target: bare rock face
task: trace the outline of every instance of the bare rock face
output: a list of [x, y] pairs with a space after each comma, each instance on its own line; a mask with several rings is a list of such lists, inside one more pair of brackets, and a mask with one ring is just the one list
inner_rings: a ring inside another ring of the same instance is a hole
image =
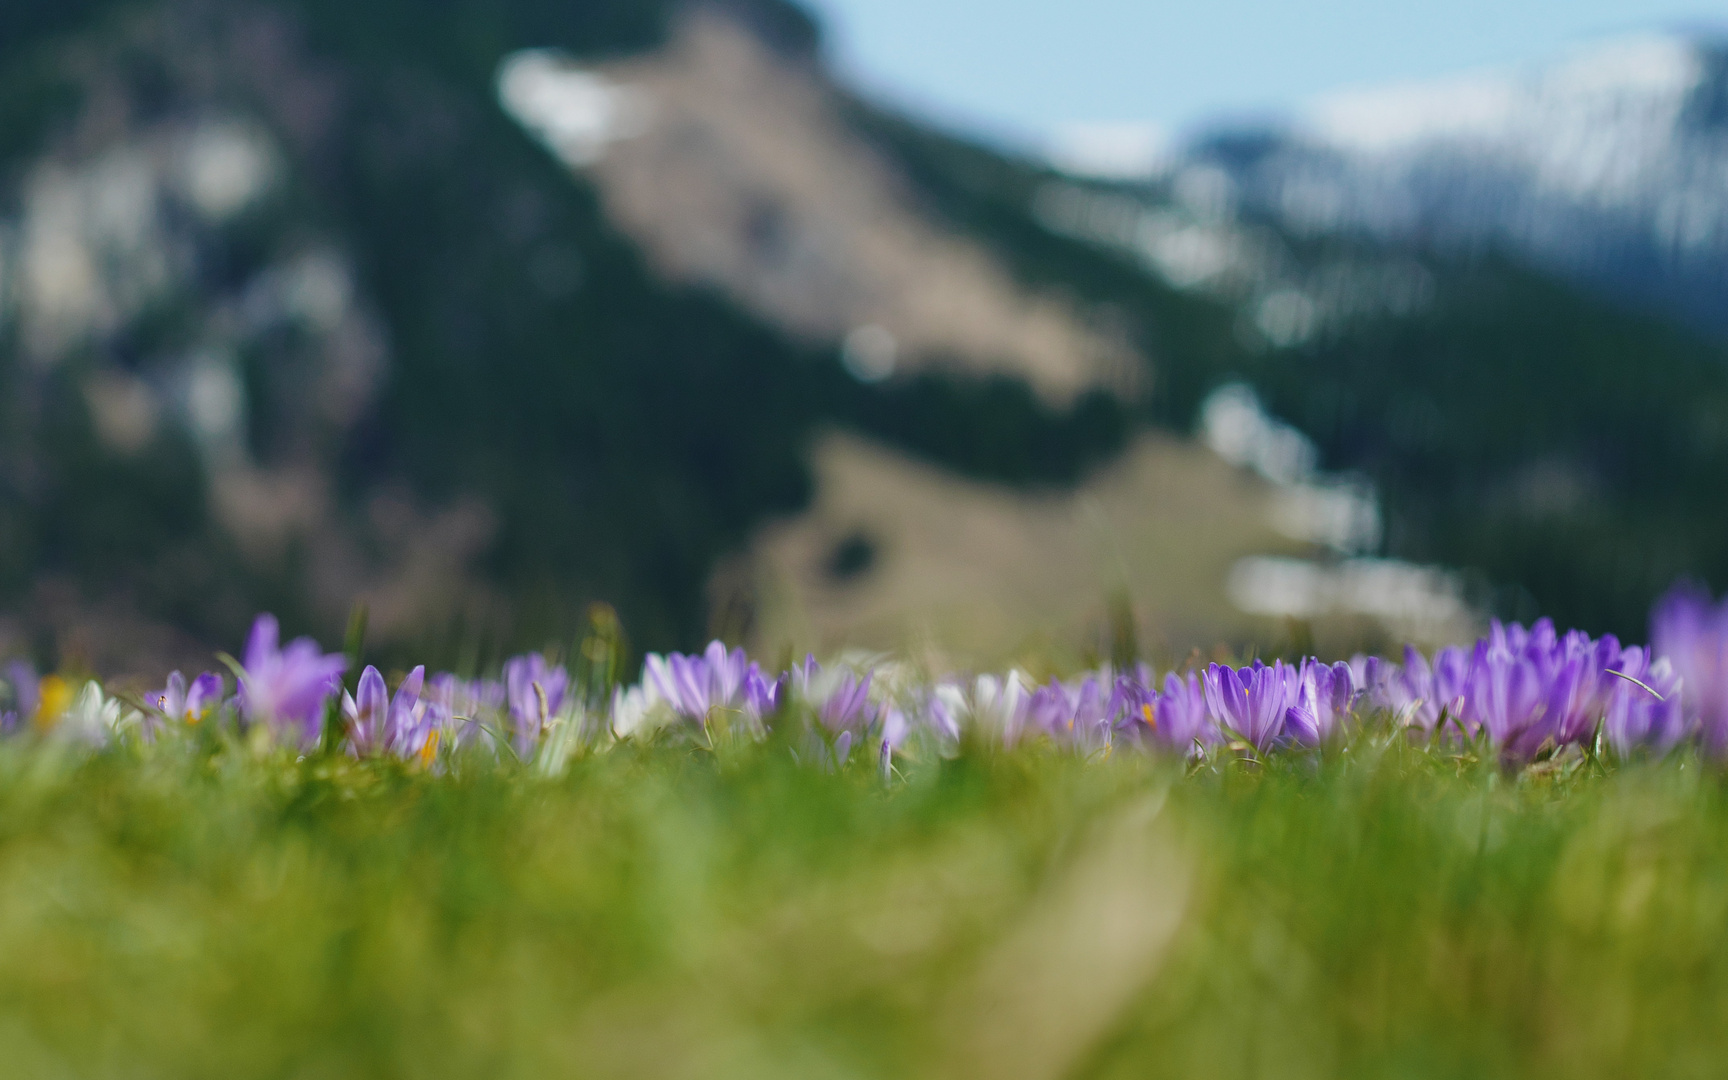
[[1062, 405], [1092, 386], [1118, 386], [1143, 364], [1122, 345], [1092, 326], [1085, 312], [1063, 297], [1034, 292], [1015, 280], [987, 250], [925, 214], [895, 170], [843, 119], [843, 99], [811, 60], [774, 49], [718, 7], [695, 7], [682, 17], [668, 46], [650, 55], [579, 69], [550, 53], [521, 54], [507, 64], [500, 83], [505, 106], [597, 184], [610, 217], [642, 244], [654, 265], [671, 280], [714, 287], [761, 317], [812, 343], [845, 345], [849, 366], [863, 379], [936, 365], [974, 374], [1002, 374], [1025, 379], [1049, 402]]

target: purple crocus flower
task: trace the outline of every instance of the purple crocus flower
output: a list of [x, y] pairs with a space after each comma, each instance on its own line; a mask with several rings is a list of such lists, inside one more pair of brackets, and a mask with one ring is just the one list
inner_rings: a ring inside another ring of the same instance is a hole
[[414, 757], [423, 765], [432, 765], [436, 759], [441, 741], [451, 737], [452, 715], [448, 705], [434, 698], [428, 698], [421, 701], [421, 713], [417, 725], [406, 735], [405, 746], [411, 747], [417, 742], [420, 748]]
[[1592, 735], [1614, 678], [1605, 672], [1622, 659], [1620, 643], [1611, 634], [1598, 640], [1577, 629], [1558, 636], [1550, 619], [1540, 619], [1527, 632], [1518, 624], [1492, 623], [1487, 646], [1534, 664], [1544, 689], [1544, 715], [1542, 724], [1557, 746], [1587, 741]]
[[376, 667], [368, 666], [362, 673], [356, 696], [344, 694], [342, 708], [353, 752], [363, 758], [389, 753], [409, 760], [421, 754], [432, 735], [428, 706], [434, 703], [420, 698], [425, 680], [425, 667], [417, 667], [402, 681], [393, 697], [388, 694], [384, 679]]
[[783, 700], [790, 680], [790, 673], [783, 673], [777, 680], [769, 681], [757, 665], [751, 664], [745, 675], [742, 690], [744, 713], [758, 724], [777, 713]]
[[1685, 720], [1697, 729], [1704, 752], [1715, 757], [1728, 756], [1728, 598], [1719, 604], [1713, 602], [1708, 592], [1695, 585], [1681, 584], [1659, 601], [1652, 615], [1651, 648], [1654, 655], [1667, 658], [1683, 686]]
[[878, 768], [883, 782], [891, 782], [893, 775], [893, 757], [895, 750], [902, 746], [910, 733], [911, 725], [905, 713], [899, 707], [890, 705], [881, 711], [881, 727], [878, 748]]
[[188, 686], [179, 670], [170, 674], [165, 689], [155, 696], [155, 703], [166, 718], [191, 724], [199, 722], [208, 711], [220, 702], [224, 687], [222, 678], [214, 672], [203, 672]]
[[1391, 708], [1387, 698], [1387, 684], [1397, 672], [1397, 666], [1377, 656], [1368, 656], [1360, 653], [1352, 656], [1348, 662], [1354, 683], [1369, 705], [1374, 708]]
[[1054, 740], [1088, 750], [1102, 748], [1110, 743], [1112, 706], [1121, 707], [1114, 694], [1107, 698], [1096, 676], [1087, 676], [1071, 689], [1055, 679], [1032, 694], [1026, 706], [1026, 720]]
[[1200, 677], [1192, 671], [1180, 676], [1173, 672], [1166, 674], [1162, 691], [1154, 690], [1139, 679], [1123, 678], [1118, 680], [1115, 698], [1118, 729], [1190, 757], [1199, 753], [1202, 745], [1218, 741], [1218, 733], [1210, 715]]
[[39, 706], [39, 680], [33, 667], [24, 661], [16, 660], [7, 665], [5, 672], [6, 680], [11, 688], [14, 710], [0, 713], [0, 734], [12, 734], [34, 718]]
[[1285, 720], [1286, 731], [1295, 741], [1312, 746], [1328, 740], [1339, 730], [1354, 706], [1357, 690], [1350, 666], [1346, 663], [1327, 665], [1313, 658], [1306, 658], [1296, 670], [1292, 695], [1292, 703], [1286, 711]]
[[703, 659], [708, 679], [708, 690], [711, 707], [737, 707], [747, 676], [753, 666], [742, 648], [727, 649], [723, 643], [717, 640], [710, 642], [703, 655]]
[[1269, 667], [1256, 660], [1252, 666], [1236, 669], [1214, 663], [1209, 666], [1203, 678], [1205, 697], [1212, 716], [1222, 729], [1250, 743], [1260, 752], [1266, 752], [1284, 733], [1285, 717], [1291, 703], [1292, 691], [1292, 671], [1279, 660]]
[[866, 729], [874, 722], [876, 712], [868, 698], [873, 675], [867, 674], [860, 678], [851, 670], [841, 670], [824, 686], [811, 688], [818, 691], [818, 699], [811, 701], [823, 726], [834, 732]]
[[1112, 691], [1105, 705], [1105, 715], [1115, 738], [1141, 743], [1151, 740], [1157, 729], [1156, 691], [1151, 688], [1152, 674], [1144, 665], [1140, 665], [1133, 674], [1120, 674], [1114, 679]]
[[442, 713], [435, 700], [424, 696], [425, 666], [416, 666], [401, 682], [391, 700], [385, 723], [385, 750], [407, 760], [424, 759], [430, 746], [435, 751], [437, 730]]
[[1478, 643], [1470, 679], [1469, 709], [1473, 717], [1484, 726], [1495, 744], [1503, 747], [1528, 733], [1538, 744], [1549, 730], [1544, 709], [1542, 680], [1534, 664], [1528, 659], [1514, 653], [1503, 644], [1495, 647], [1485, 640]]
[[206, 712], [220, 703], [224, 687], [221, 677], [211, 672], [201, 673], [188, 688], [181, 671], [176, 670], [170, 674], [164, 689], [149, 696], [146, 703], [155, 709], [157, 716], [146, 715], [144, 730], [146, 738], [153, 738], [162, 721], [196, 724], [203, 718]]
[[917, 704], [923, 707], [915, 709], [914, 714], [922, 724], [939, 739], [947, 743], [956, 743], [961, 739], [960, 718], [967, 710], [964, 689], [951, 682], [942, 682], [925, 693]]
[[437, 716], [442, 717], [441, 739], [453, 742], [457, 739], [458, 729], [465, 724], [455, 719], [458, 715], [471, 718], [472, 714], [461, 709], [458, 702], [465, 702], [471, 695], [466, 681], [449, 672], [440, 672], [427, 678], [423, 692], [423, 698], [429, 705], [436, 704], [438, 708]]
[[1558, 745], [1586, 693], [1584, 660], [1577, 656], [1551, 663], [1541, 663], [1546, 651], [1538, 641], [1536, 656], [1524, 655], [1503, 646], [1494, 646], [1491, 639], [1478, 643], [1470, 678], [1469, 709], [1473, 719], [1483, 725], [1504, 758], [1513, 761], [1528, 760], [1550, 741]]
[[1533, 651], [1542, 652], [1552, 651], [1557, 643], [1557, 634], [1551, 619], [1544, 617], [1535, 621], [1528, 630], [1517, 622], [1503, 623], [1497, 619], [1491, 621], [1489, 636], [1485, 640], [1490, 648], [1497, 649], [1515, 656], [1528, 655]]
[[874, 673], [867, 673], [861, 677], [852, 669], [841, 667], [826, 671], [812, 656], [786, 674], [789, 685], [795, 689], [798, 697], [812, 709], [819, 724], [834, 736], [833, 748], [836, 760], [843, 765], [853, 744], [877, 724], [880, 709], [869, 699]]
[[1644, 748], [1659, 756], [1667, 753], [1685, 736], [1687, 728], [1683, 707], [1681, 680], [1666, 657], [1651, 662], [1649, 649], [1627, 648], [1614, 669], [1626, 677], [1609, 676], [1615, 685], [1607, 692], [1603, 727], [1607, 740], [1618, 756], [1627, 757]]
[[[1444, 715], [1465, 730], [1469, 731], [1468, 707], [1468, 682], [1473, 661], [1472, 655], [1454, 646], [1436, 652], [1432, 666], [1416, 648], [1407, 646], [1403, 666], [1386, 665], [1383, 680], [1378, 689], [1379, 703], [1388, 708], [1405, 722], [1429, 732], [1434, 731]], [[1382, 672], [1364, 672], [1370, 679]]]
[[728, 651], [720, 641], [713, 641], [700, 657], [674, 653], [663, 657], [654, 653], [646, 657], [643, 680], [652, 692], [683, 717], [700, 722], [706, 719], [712, 709], [740, 708], [747, 677], [754, 666], [741, 648]]
[[[1487, 643], [1490, 652], [1498, 650], [1534, 665], [1542, 690], [1543, 701], [1539, 723], [1543, 737], [1552, 739], [1556, 746], [1584, 742], [1593, 734], [1604, 700], [1607, 667], [1621, 659], [1619, 642], [1611, 636], [1596, 641], [1576, 629], [1560, 637], [1549, 619], [1540, 619], [1526, 632], [1517, 624], [1493, 623]], [[1523, 738], [1526, 750], [1534, 750], [1541, 743], [1534, 731]]]
[[1073, 701], [1066, 689], [1053, 677], [1049, 685], [1034, 690], [1027, 704], [1027, 719], [1031, 725], [1052, 737], [1067, 740], [1072, 737], [1075, 718]]
[[249, 638], [239, 682], [239, 705], [248, 723], [264, 725], [279, 739], [307, 750], [315, 748], [322, 733], [324, 706], [337, 689], [347, 661], [339, 654], [322, 654], [314, 640], [304, 637], [291, 641], [285, 649], [278, 647], [279, 627], [275, 617], [265, 614], [258, 617]]
[[1564, 646], [1567, 651], [1585, 657], [1586, 674], [1594, 677], [1593, 686], [1587, 687], [1592, 698], [1591, 711], [1598, 715], [1617, 684], [1624, 681], [1607, 673], [1630, 660], [1633, 653], [1648, 658], [1648, 650], [1624, 648], [1614, 635], [1608, 633], [1599, 639], [1592, 640], [1580, 632], [1574, 631], [1567, 635]]
[[890, 750], [902, 747], [912, 731], [911, 723], [906, 713], [898, 706], [888, 706], [881, 711], [881, 736], [884, 747]]
[[519, 757], [525, 760], [531, 756], [540, 740], [545, 722], [561, 710], [569, 684], [569, 675], [563, 667], [549, 664], [540, 653], [510, 659], [504, 666], [504, 679], [513, 745]]
[[383, 751], [385, 740], [384, 731], [389, 704], [388, 691], [382, 676], [374, 666], [366, 666], [359, 681], [357, 697], [344, 693], [341, 708], [351, 748], [358, 755], [364, 757], [375, 756]]

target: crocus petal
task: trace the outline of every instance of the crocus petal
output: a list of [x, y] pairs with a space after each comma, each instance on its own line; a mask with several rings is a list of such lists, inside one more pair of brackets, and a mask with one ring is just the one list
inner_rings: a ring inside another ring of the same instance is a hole
[[188, 719], [195, 721], [220, 703], [223, 693], [224, 684], [220, 676], [212, 672], [205, 672], [199, 675], [187, 692], [185, 708]]

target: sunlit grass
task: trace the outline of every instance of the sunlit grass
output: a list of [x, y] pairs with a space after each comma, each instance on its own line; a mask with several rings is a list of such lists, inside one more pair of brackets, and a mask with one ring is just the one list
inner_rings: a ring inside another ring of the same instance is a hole
[[578, 757], [558, 779], [470, 759], [439, 776], [405, 767], [189, 743], [83, 755], [23, 740], [0, 748], [0, 1059], [18, 1076], [1441, 1076], [1709, 1075], [1728, 1054], [1728, 805], [1720, 778], [1694, 761], [1509, 774], [1366, 734], [1323, 757], [1188, 767], [1132, 753], [1095, 761], [1041, 748], [906, 762], [891, 786], [865, 760], [838, 774], [795, 763], [784, 746], [729, 745], [717, 754], [681, 738]]

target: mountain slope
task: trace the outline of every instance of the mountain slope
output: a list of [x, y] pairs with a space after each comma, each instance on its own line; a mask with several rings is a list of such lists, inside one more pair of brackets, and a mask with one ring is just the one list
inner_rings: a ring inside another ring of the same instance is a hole
[[1728, 485], [1728, 348], [1655, 316], [1611, 304], [1512, 260], [1349, 232], [1308, 233], [1238, 203], [1230, 176], [1211, 162], [1196, 162], [1151, 185], [1083, 183], [990, 155], [892, 117], [865, 117], [949, 219], [991, 239], [1000, 255], [1030, 281], [1063, 281], [1081, 301], [1121, 312], [1129, 338], [1152, 359], [1152, 379], [1139, 405], [1143, 418], [1188, 430], [1208, 392], [1238, 379], [1253, 384], [1269, 407], [1315, 440], [1323, 468], [1364, 474], [1380, 493], [1388, 554], [1465, 569], [1480, 603], [1520, 618], [1544, 611], [1578, 624], [1637, 636], [1652, 598], [1678, 575], [1728, 583], [1728, 547], [1717, 493]]
[[1422, 241], [1456, 251], [1499, 247], [1531, 263], [1683, 317], [1717, 334], [1728, 326], [1728, 118], [1728, 43], [1707, 37], [1654, 35], [1607, 42], [1528, 70], [1483, 72], [1431, 83], [1356, 91], [1323, 100], [1286, 129], [1204, 139], [1193, 157], [1225, 169], [1244, 204], [1311, 235], [1353, 228], [1384, 238]]
[[[653, 44], [667, 11], [653, 4], [334, 5], [300, 4], [220, 5], [190, 2], [98, 7], [7, 69], [8, 101], [40, 103], [8, 124], [0, 370], [8, 412], [0, 484], [6, 508], [1, 580], [15, 637], [52, 643], [111, 603], [129, 612], [111, 645], [79, 644], [90, 662], [114, 663], [174, 625], [205, 641], [231, 640], [259, 605], [330, 637], [356, 595], [374, 608], [374, 632], [399, 641], [432, 631], [446, 650], [542, 641], [577, 629], [587, 599], [616, 602], [643, 646], [691, 644], [705, 629], [704, 587], [712, 566], [768, 513], [796, 508], [808, 495], [804, 435], [822, 418], [858, 424], [979, 474], [1015, 481], [1066, 481], [1122, 443], [1119, 409], [1097, 394], [1058, 411], [1015, 380], [915, 376], [872, 389], [844, 374], [832, 347], [750, 317], [712, 289], [668, 282], [609, 220], [589, 183], [570, 176], [497, 105], [494, 78], [504, 56], [529, 45], [603, 57]], [[807, 26], [793, 10], [765, 2], [724, 9], [787, 49], [808, 48]]]
[[[333, 639], [355, 597], [369, 604], [378, 646], [478, 664], [497, 649], [569, 637], [592, 600], [616, 604], [639, 647], [690, 647], [715, 625], [745, 633], [722, 588], [744, 558], [770, 579], [847, 531], [829, 512], [858, 492], [813, 489], [825, 477], [897, 477], [903, 494], [953, 492], [951, 508], [1081, 506], [1092, 474], [1155, 429], [1186, 436], [1218, 387], [1252, 383], [1305, 460], [1279, 499], [1377, 490], [1387, 554], [1461, 568], [1481, 601], [1513, 615], [1540, 609], [1594, 630], [1638, 631], [1649, 596], [1681, 572], [1728, 582], [1727, 532], [1708, 493], [1723, 490], [1728, 404], [1722, 349], [1651, 318], [1626, 314], [1521, 266], [1359, 233], [1306, 231], [1239, 202], [1230, 171], [1203, 161], [1155, 185], [1087, 185], [874, 108], [830, 83], [810, 21], [782, 3], [286, 2], [237, 5], [161, 0], [79, 7], [0, 42], [0, 640], [108, 668], [200, 658], [262, 606]], [[499, 73], [524, 56], [552, 57], [559, 79], [581, 71], [661, 99], [661, 119], [589, 156], [499, 98]], [[1206, 541], [1218, 551], [1322, 553], [1322, 544], [1265, 538], [1265, 490], [1213, 483], [1212, 521], [1258, 523]], [[820, 584], [820, 621], [921, 572], [884, 547], [877, 564]], [[1201, 582], [1218, 611], [1166, 613], [1171, 623], [1242, 634], [1218, 581]], [[1015, 564], [1022, 579], [1079, 550], [1066, 534]], [[884, 447], [809, 464], [835, 428]], [[769, 109], [710, 102], [738, 75]], [[1101, 479], [1121, 506], [1157, 498]], [[705, 48], [725, 62], [671, 64]]]

